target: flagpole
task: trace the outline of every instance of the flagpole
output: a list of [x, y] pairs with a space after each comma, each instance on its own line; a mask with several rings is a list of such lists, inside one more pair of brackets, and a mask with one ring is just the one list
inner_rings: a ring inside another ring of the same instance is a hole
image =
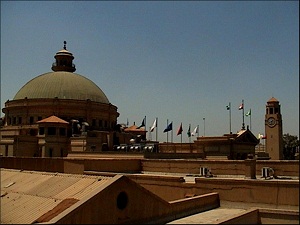
[[250, 131], [251, 129], [251, 122], [252, 110], [250, 108]]
[[[171, 143], [173, 143], [173, 129], [172, 127], [171, 134]], [[173, 122], [172, 120], [171, 124]]]
[[181, 151], [179, 152], [182, 152], [182, 131], [181, 134]]
[[250, 131], [251, 129], [251, 118], [252, 114], [251, 116], [252, 113], [250, 108]]
[[182, 131], [181, 133], [181, 146], [182, 144]]
[[157, 140], [157, 132], [158, 128], [157, 130], [158, 124], [158, 118], [156, 118], [156, 142]]
[[197, 127], [197, 135], [198, 133], [197, 137], [199, 137], [199, 125], [197, 125], [198, 129]]
[[152, 140], [151, 131], [150, 133], [151, 127], [149, 127], [149, 138], [150, 142]]
[[205, 135], [205, 118], [203, 118], [204, 124], [204, 137]]
[[[167, 145], [168, 143], [168, 131], [167, 133]], [[168, 126], [168, 118], [167, 120], [167, 128]]]
[[244, 108], [245, 108], [244, 104], [244, 100], [242, 100], [242, 111], [243, 115], [242, 119], [243, 117], [242, 130], [245, 130], [244, 115]]
[[231, 125], [231, 102], [229, 102], [229, 122], [230, 130], [230, 134], [232, 134]]
[[146, 135], [147, 131], [146, 130], [146, 116], [144, 117], [145, 121], [145, 142], [147, 140]]
[[[191, 133], [189, 136], [189, 143], [191, 143]], [[191, 125], [190, 123], [189, 126], [189, 130], [190, 132]]]

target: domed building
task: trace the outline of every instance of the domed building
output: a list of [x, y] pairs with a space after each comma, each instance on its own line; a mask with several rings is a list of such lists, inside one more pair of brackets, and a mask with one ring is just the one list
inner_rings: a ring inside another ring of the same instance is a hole
[[[103, 91], [92, 81], [82, 75], [75, 73], [76, 69], [73, 63], [74, 55], [66, 49], [66, 42], [64, 42], [64, 46], [62, 50], [58, 51], [54, 57], [55, 61], [52, 65], [53, 72], [44, 73], [27, 82], [16, 94], [13, 99], [5, 102], [5, 106], [2, 111], [5, 115], [2, 122], [1, 133], [1, 151], [3, 155], [10, 155], [47, 156], [65, 156], [71, 147], [72, 138], [87, 136], [87, 131], [93, 132], [93, 136], [101, 140], [101, 144], [106, 143], [109, 147], [113, 145], [113, 134], [119, 114], [116, 106], [112, 105]], [[20, 153], [20, 142], [23, 135], [23, 141], [30, 145], [39, 145], [38, 149], [47, 148], [47, 146], [42, 144], [46, 140], [44, 136], [50, 135], [47, 131], [43, 132], [41, 128], [53, 127], [53, 124], [61, 124], [57, 127], [57, 131], [53, 136], [64, 137], [67, 141], [63, 150], [56, 151], [54, 146], [47, 155], [47, 149], [43, 149], [44, 153], [35, 150], [35, 152]], [[62, 134], [58, 133], [61, 129]], [[97, 147], [92, 146], [94, 150]], [[63, 128], [67, 129], [63, 132]]]

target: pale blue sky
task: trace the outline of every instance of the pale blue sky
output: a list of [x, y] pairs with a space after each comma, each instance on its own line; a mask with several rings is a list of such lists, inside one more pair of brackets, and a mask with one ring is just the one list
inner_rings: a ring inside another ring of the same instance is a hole
[[[242, 111], [237, 109], [244, 98], [245, 106], [245, 113], [252, 108], [251, 125], [253, 134], [264, 133], [265, 103], [273, 96], [280, 101], [283, 120], [283, 132], [299, 136], [299, 1], [138, 1], [1, 1], [1, 109], [7, 99], [12, 100], [17, 91], [30, 80], [43, 73], [50, 72], [55, 53], [63, 48], [63, 41], [67, 41], [67, 49], [75, 56], [76, 72], [94, 81], [105, 93], [112, 104], [117, 106], [120, 114], [118, 122], [140, 125], [145, 115], [147, 131], [158, 116], [158, 141], [166, 141], [167, 134], [163, 132], [169, 122], [173, 121], [173, 142], [180, 142], [180, 136], [176, 135], [178, 127], [183, 124], [183, 142], [188, 142], [187, 130], [190, 123], [192, 131], [198, 124], [200, 128], [200, 136], [204, 135], [204, 117], [205, 119], [205, 136], [222, 135], [229, 132], [229, 112], [225, 107], [231, 101], [231, 126], [234, 133], [242, 128]], [[250, 125], [250, 118], [245, 116], [245, 125]], [[172, 133], [168, 132], [170, 142]], [[155, 139], [155, 131], [151, 137]]]

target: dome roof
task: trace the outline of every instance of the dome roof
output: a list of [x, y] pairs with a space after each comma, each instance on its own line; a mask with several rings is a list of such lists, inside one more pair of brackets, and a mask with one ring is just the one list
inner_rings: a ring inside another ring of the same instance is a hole
[[83, 76], [75, 73], [64, 71], [58, 71], [56, 72], [49, 72], [38, 76], [26, 83], [15, 95], [14, 100], [22, 99], [26, 98], [30, 99], [49, 98], [69, 99], [78, 100], [85, 100], [89, 99], [92, 101], [104, 103], [109, 103], [108, 99], [104, 93], [95, 83]]

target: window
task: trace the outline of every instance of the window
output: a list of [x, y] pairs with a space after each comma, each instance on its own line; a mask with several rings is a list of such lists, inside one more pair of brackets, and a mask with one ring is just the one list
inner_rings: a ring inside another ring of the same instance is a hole
[[22, 117], [19, 117], [18, 119], [18, 123], [21, 124], [22, 124]]
[[125, 209], [128, 203], [128, 197], [126, 193], [126, 192], [123, 191], [119, 193], [117, 197], [117, 208], [121, 210]]
[[45, 133], [44, 134], [45, 130], [44, 132], [44, 127], [40, 127], [39, 129], [39, 133], [40, 135], [44, 135]]
[[102, 120], [99, 120], [99, 127], [103, 127], [103, 123]]
[[270, 108], [270, 114], [273, 114], [274, 113], [273, 110], [274, 112], [273, 108]]
[[56, 135], [56, 127], [48, 127], [48, 135]]
[[66, 129], [64, 128], [60, 128], [59, 131], [60, 136], [66, 136]]
[[34, 116], [33, 118], [31, 115], [29, 123], [32, 124], [33, 124], [34, 120]]

